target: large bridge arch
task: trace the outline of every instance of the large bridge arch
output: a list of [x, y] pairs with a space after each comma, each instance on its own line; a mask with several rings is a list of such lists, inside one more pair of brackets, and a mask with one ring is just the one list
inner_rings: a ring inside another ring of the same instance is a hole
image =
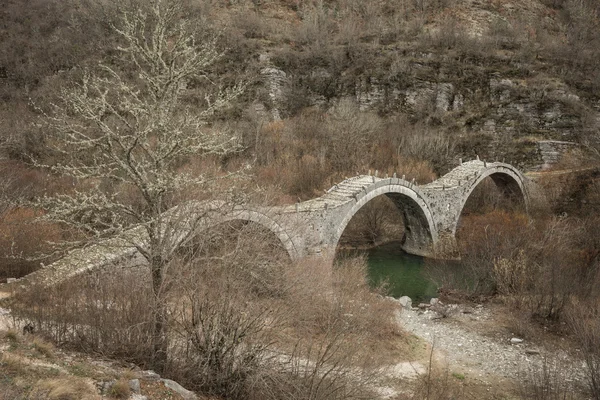
[[391, 199], [402, 213], [405, 227], [405, 237], [402, 248], [409, 253], [424, 256], [431, 256], [438, 240], [438, 236], [431, 211], [427, 202], [416, 186], [402, 180], [393, 178], [381, 180], [365, 188], [362, 196], [356, 198], [356, 202], [343, 216], [339, 222], [332, 242], [333, 248], [337, 248], [340, 239], [350, 221], [360, 209], [375, 198], [384, 195]]
[[500, 163], [494, 163], [487, 167], [483, 168], [476, 178], [472, 180], [460, 200], [460, 204], [457, 209], [456, 220], [452, 228], [452, 234], [455, 235], [461, 217], [466, 204], [474, 190], [487, 178], [491, 178], [495, 185], [503, 192], [505, 196], [511, 197], [515, 197], [522, 202], [526, 212], [530, 210], [530, 201], [525, 178], [516, 168], [508, 164]]

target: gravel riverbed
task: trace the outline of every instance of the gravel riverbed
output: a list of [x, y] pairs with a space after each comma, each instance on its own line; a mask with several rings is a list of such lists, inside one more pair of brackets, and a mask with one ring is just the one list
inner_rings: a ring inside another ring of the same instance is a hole
[[403, 328], [433, 345], [436, 360], [446, 362], [451, 371], [463, 374], [471, 379], [478, 380], [485, 384], [504, 380], [519, 381], [531, 379], [533, 371], [540, 371], [545, 363], [560, 377], [561, 381], [579, 386], [585, 385], [585, 366], [582, 360], [577, 359], [563, 350], [551, 350], [539, 344], [518, 338], [499, 330], [494, 334], [478, 332], [477, 326], [487, 322], [494, 317], [492, 310], [482, 305], [475, 306], [447, 305], [439, 312], [434, 311], [437, 307], [423, 309], [415, 308], [402, 310], [398, 315], [398, 322]]

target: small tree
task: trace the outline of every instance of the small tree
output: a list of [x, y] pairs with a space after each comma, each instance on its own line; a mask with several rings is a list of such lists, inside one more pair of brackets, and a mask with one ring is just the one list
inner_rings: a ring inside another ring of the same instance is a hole
[[155, 367], [160, 368], [166, 359], [167, 342], [165, 332], [166, 315], [160, 301], [166, 266], [181, 235], [172, 218], [164, 217], [172, 196], [192, 186], [204, 185], [210, 178], [209, 174], [188, 174], [182, 167], [190, 157], [214, 155], [221, 156], [239, 150], [237, 138], [205, 127], [208, 121], [217, 111], [229, 106], [244, 90], [243, 84], [212, 92], [193, 106], [186, 100], [203, 81], [208, 81], [207, 69], [223, 55], [218, 49], [216, 35], [201, 34], [187, 17], [180, 0], [153, 0], [147, 3], [141, 1], [138, 9], [119, 7], [111, 24], [118, 39], [114, 49], [118, 57], [106, 60], [96, 71], [85, 73], [80, 83], [61, 92], [60, 101], [47, 118], [52, 128], [47, 142], [56, 153], [56, 161], [49, 166], [53, 172], [72, 177], [74, 184], [73, 192], [39, 198], [38, 204], [45, 212], [44, 219], [65, 224], [86, 241], [118, 237], [127, 245], [135, 246], [149, 264], [156, 303], [154, 350]]

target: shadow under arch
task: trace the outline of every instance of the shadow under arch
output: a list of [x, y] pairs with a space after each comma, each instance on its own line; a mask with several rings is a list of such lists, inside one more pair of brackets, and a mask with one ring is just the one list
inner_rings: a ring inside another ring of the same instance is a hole
[[489, 177], [505, 198], [510, 199], [521, 206], [527, 214], [530, 208], [530, 200], [525, 181], [525, 177], [517, 170], [513, 167], [507, 164], [502, 165], [493, 167], [483, 171], [470, 185], [469, 189], [465, 193], [458, 211], [457, 217], [452, 229], [452, 234], [455, 235], [466, 204], [473, 193], [485, 179]]
[[414, 186], [407, 182], [393, 183], [388, 179], [379, 182], [366, 189], [366, 193], [358, 199], [351, 209], [347, 212], [339, 223], [334, 242], [334, 249], [338, 246], [340, 239], [349, 223], [359, 210], [376, 197], [384, 195], [391, 199], [403, 216], [405, 232], [401, 247], [408, 253], [423, 256], [432, 256], [434, 252], [434, 247], [438, 239], [438, 235], [433, 222], [432, 214], [427, 203], [422, 195]]

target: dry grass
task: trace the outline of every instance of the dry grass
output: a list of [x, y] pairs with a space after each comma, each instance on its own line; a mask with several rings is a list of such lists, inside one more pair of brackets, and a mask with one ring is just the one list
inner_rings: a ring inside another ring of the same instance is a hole
[[53, 344], [44, 340], [44, 339], [37, 337], [33, 340], [32, 345], [33, 343], [33, 348], [42, 355], [49, 359], [53, 359], [55, 356], [54, 351], [55, 349]]
[[35, 386], [29, 398], [32, 400], [40, 400], [44, 399], [51, 400], [100, 400], [101, 396], [98, 395], [95, 387], [89, 380], [75, 377], [60, 378], [41, 380]]
[[9, 353], [3, 353], [1, 360], [2, 369], [12, 374], [28, 374], [28, 363], [23, 358], [13, 354]]
[[131, 389], [127, 380], [123, 378], [121, 378], [114, 383], [111, 387], [109, 391], [109, 396], [116, 399], [125, 399], [129, 397], [131, 393]]
[[8, 329], [0, 334], [3, 337], [13, 342], [19, 342], [21, 338], [21, 337], [19, 333], [16, 329]]

